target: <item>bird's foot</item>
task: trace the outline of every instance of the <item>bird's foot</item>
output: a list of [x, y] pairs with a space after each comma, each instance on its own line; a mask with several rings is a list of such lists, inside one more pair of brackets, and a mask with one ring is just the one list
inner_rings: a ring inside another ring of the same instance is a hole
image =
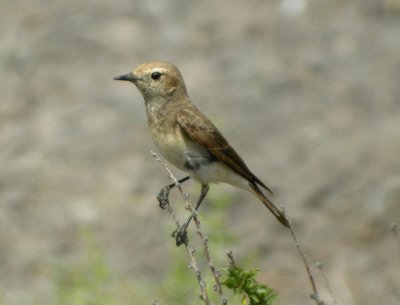
[[178, 247], [183, 244], [188, 245], [188, 240], [187, 227], [188, 226], [184, 225], [172, 232], [172, 237], [174, 237], [176, 241], [176, 244]]
[[159, 204], [160, 208], [165, 209], [168, 204], [169, 206], [169, 194], [170, 188], [171, 187], [167, 186], [160, 190], [160, 191], [157, 195], [157, 199], [159, 202]]

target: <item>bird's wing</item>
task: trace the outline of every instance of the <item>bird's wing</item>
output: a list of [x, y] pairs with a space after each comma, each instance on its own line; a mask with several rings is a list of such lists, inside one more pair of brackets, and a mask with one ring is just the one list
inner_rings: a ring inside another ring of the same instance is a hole
[[184, 133], [195, 142], [199, 144], [206, 149], [219, 160], [226, 164], [227, 166], [250, 182], [259, 184], [271, 193], [273, 192], [259, 179], [251, 172], [243, 160], [223, 136], [211, 121], [195, 107], [191, 106], [192, 107], [187, 107], [181, 110], [177, 113], [177, 120]]

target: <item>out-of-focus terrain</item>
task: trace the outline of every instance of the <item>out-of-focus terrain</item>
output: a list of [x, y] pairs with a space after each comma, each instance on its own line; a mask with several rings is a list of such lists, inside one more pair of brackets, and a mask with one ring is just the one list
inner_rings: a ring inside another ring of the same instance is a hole
[[[98, 239], [114, 278], [156, 282], [163, 276], [172, 257], [167, 250], [173, 241], [169, 236], [173, 228], [171, 221], [157, 206], [154, 194], [169, 181], [163, 168], [148, 153], [154, 147], [149, 136], [142, 97], [132, 85], [111, 80], [113, 76], [126, 73], [144, 60], [161, 59], [175, 63], [184, 75], [191, 99], [215, 122], [257, 175], [276, 192], [273, 201], [286, 207], [310, 261], [322, 261], [338, 304], [400, 304], [400, 246], [390, 228], [392, 222], [400, 222], [400, 1], [287, 0], [263, 1], [37, 1], [0, 1], [0, 169], [0, 295], [4, 304], [54, 304], [54, 266], [73, 264], [82, 258], [82, 230], [89, 228]], [[212, 187], [211, 192], [229, 194], [235, 202], [226, 212], [226, 227], [236, 239], [233, 248], [239, 261], [251, 253], [257, 253], [262, 278], [280, 293], [278, 304], [311, 304], [309, 283], [288, 232], [252, 196], [226, 186]], [[201, 217], [206, 218], [212, 202], [209, 198], [201, 210]], [[186, 186], [194, 199], [198, 187]]]

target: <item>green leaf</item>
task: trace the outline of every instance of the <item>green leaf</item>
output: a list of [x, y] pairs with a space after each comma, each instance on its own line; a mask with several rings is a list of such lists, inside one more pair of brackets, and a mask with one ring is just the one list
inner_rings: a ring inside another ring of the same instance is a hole
[[226, 279], [221, 283], [225, 286], [230, 289], [236, 294], [242, 295], [241, 302], [243, 305], [247, 304], [247, 299], [249, 303], [248, 305], [272, 305], [274, 301], [278, 295], [274, 291], [274, 290], [264, 284], [258, 282], [255, 277], [259, 270], [255, 269], [248, 271], [233, 265], [223, 270], [226, 275]]

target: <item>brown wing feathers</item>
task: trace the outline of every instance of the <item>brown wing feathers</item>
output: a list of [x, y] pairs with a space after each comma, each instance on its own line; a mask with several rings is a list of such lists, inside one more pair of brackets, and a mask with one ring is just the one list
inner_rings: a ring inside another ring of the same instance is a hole
[[251, 172], [243, 160], [230, 145], [227, 141], [211, 121], [192, 105], [178, 112], [177, 117], [178, 122], [185, 132], [190, 138], [204, 147], [212, 154], [240, 175], [251, 182], [258, 184], [270, 192], [273, 193], [271, 189], [269, 188]]

